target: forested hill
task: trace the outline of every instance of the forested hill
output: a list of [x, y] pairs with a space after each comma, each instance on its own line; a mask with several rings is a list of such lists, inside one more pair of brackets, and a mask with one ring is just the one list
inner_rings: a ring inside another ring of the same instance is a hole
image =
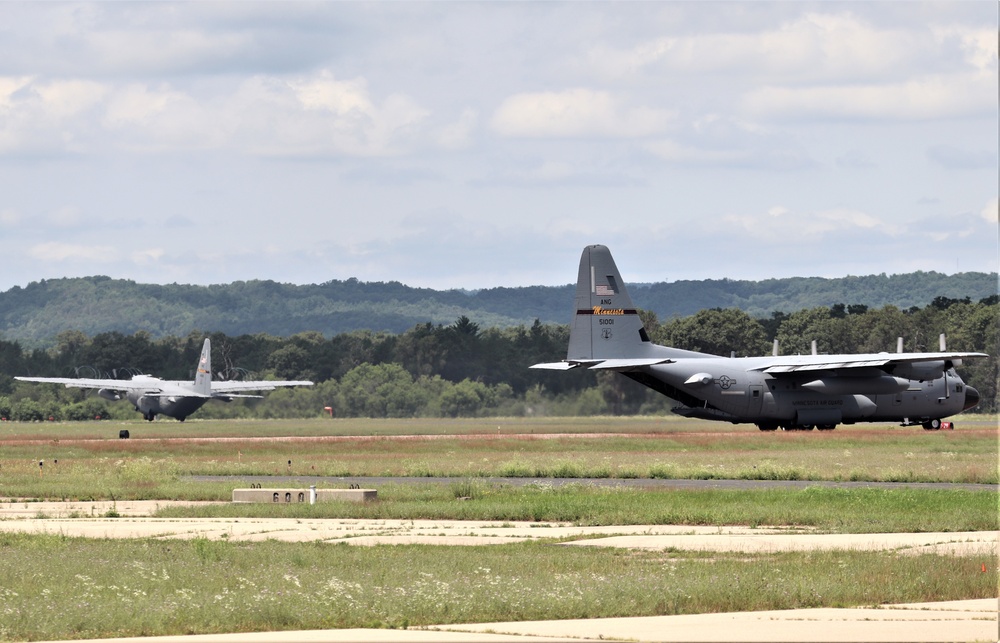
[[[231, 335], [264, 333], [283, 337], [303, 331], [318, 331], [327, 336], [363, 329], [401, 333], [421, 323], [450, 324], [463, 315], [484, 327], [530, 325], [537, 319], [544, 323], [569, 323], [574, 286], [494, 288], [471, 292], [414, 288], [395, 282], [362, 282], [355, 279], [336, 280], [316, 285], [293, 285], [261, 280], [209, 286], [145, 284], [99, 276], [45, 280], [0, 293], [0, 339], [20, 341], [24, 346], [48, 346], [59, 332], [72, 329], [91, 335], [112, 330], [130, 334], [143, 329], [155, 337], [184, 336], [193, 331], [216, 331]], [[707, 308], [740, 308], [755, 317], [768, 317], [774, 311], [792, 312], [806, 308], [839, 304], [879, 307], [890, 304], [903, 309], [926, 306], [938, 297], [977, 301], [997, 294], [997, 273], [963, 273], [950, 276], [932, 272], [837, 278], [791, 278], [760, 281], [715, 280], [629, 285], [636, 306], [655, 312], [661, 320], [690, 315]]]

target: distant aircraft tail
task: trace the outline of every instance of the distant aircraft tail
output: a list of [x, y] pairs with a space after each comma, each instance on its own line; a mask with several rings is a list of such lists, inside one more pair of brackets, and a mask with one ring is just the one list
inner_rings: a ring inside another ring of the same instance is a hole
[[199, 395], [212, 396], [211, 385], [211, 350], [210, 339], [206, 338], [204, 342], [203, 347], [195, 375], [194, 384], [194, 392]]

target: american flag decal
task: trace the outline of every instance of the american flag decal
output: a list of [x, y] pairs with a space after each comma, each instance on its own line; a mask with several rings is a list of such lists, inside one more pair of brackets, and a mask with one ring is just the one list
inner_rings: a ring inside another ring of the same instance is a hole
[[615, 291], [609, 287], [605, 285], [595, 285], [595, 294], [599, 296], [610, 296], [615, 294]]

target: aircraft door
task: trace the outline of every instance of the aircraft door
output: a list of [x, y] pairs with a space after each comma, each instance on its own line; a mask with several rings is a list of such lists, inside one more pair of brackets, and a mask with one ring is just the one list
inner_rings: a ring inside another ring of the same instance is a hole
[[751, 417], [755, 417], [759, 415], [761, 411], [763, 396], [763, 387], [760, 385], [749, 385], [748, 406], [748, 415]]

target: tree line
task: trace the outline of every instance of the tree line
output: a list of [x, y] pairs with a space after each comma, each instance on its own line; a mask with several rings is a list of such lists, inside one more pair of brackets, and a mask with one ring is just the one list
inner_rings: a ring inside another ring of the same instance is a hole
[[[356, 279], [334, 280], [319, 284], [295, 285], [261, 280], [204, 286], [178, 284], [157, 285], [97, 276], [41, 280], [0, 293], [0, 337], [33, 348], [50, 348], [58, 333], [75, 329], [92, 336], [116, 330], [129, 335], [145, 330], [155, 339], [184, 336], [198, 330], [210, 329], [232, 336], [262, 332], [283, 338], [304, 331], [317, 331], [327, 337], [367, 329], [402, 334], [425, 322], [445, 326], [464, 315], [485, 327], [530, 326], [535, 318], [544, 323], [565, 323], [576, 285], [490, 288], [473, 291], [414, 288], [398, 282], [363, 282]], [[904, 309], [929, 302], [936, 295], [977, 300], [997, 292], [997, 274], [919, 272], [900, 275], [849, 276], [835, 279], [803, 277], [749, 281], [727, 279], [630, 284], [636, 303], [665, 319], [688, 316], [708, 308], [738, 308], [755, 317], [765, 317], [772, 311], [792, 312], [800, 309], [831, 306], [850, 297], [855, 304], [876, 307], [891, 305]]]
[[[419, 323], [402, 333], [355, 331], [328, 336], [314, 330], [283, 337], [261, 334], [190, 333], [183, 337], [154, 338], [149, 332], [105, 332], [90, 336], [78, 330], [61, 331], [50, 348], [25, 349], [16, 341], [0, 340], [0, 416], [18, 420], [116, 418], [136, 417], [128, 403], [112, 403], [77, 389], [14, 381], [15, 375], [124, 378], [140, 372], [168, 379], [192, 379], [204, 337], [212, 338], [214, 377], [226, 379], [310, 379], [316, 386], [268, 392], [263, 400], [205, 405], [197, 417], [312, 417], [329, 413], [338, 417], [443, 417], [665, 413], [677, 403], [615, 374], [582, 370], [562, 374], [528, 369], [531, 364], [564, 359], [569, 336], [569, 326], [535, 321], [532, 325], [484, 328], [463, 315], [450, 324]], [[894, 352], [901, 336], [906, 351], [937, 351], [939, 334], [946, 334], [948, 350], [986, 352], [991, 358], [969, 361], [960, 368], [963, 378], [981, 392], [980, 413], [997, 411], [998, 322], [1000, 305], [996, 294], [974, 303], [970, 298], [937, 297], [925, 308], [834, 304], [756, 318], [737, 308], [711, 308], [661, 321], [652, 311], [639, 311], [651, 338], [656, 343], [718, 355], [754, 356], [770, 354], [776, 338], [782, 354], [808, 354], [815, 340], [821, 353]]]

